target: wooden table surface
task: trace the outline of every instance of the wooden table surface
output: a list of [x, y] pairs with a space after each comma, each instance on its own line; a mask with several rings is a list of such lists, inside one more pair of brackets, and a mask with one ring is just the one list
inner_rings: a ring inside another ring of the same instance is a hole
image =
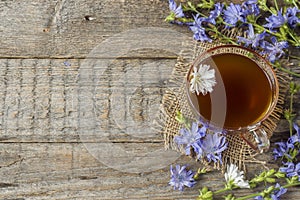
[[[0, 5], [0, 132], [0, 199], [196, 199], [199, 189], [206, 185], [215, 190], [222, 187], [223, 175], [218, 171], [203, 176], [202, 180], [192, 189], [187, 189], [183, 192], [174, 191], [168, 184], [170, 164], [181, 163], [189, 163], [190, 168], [197, 169], [198, 164], [186, 157], [173, 152], [164, 153], [164, 144], [163, 137], [150, 127], [159, 105], [176, 59], [178, 37], [182, 35], [192, 39], [192, 35], [187, 28], [171, 25], [163, 21], [168, 12], [168, 2], [163, 0], [104, 0], [100, 1], [88, 0], [43, 0], [23, 1], [1, 0]], [[277, 141], [283, 133], [287, 132], [286, 124], [283, 120], [271, 141]], [[300, 199], [299, 188], [291, 188], [289, 193], [282, 199]], [[275, 166], [270, 152], [257, 157], [267, 161], [270, 167]], [[262, 169], [260, 165], [252, 164], [249, 168], [249, 176]], [[296, 98], [296, 110], [300, 115], [299, 94]], [[248, 194], [249, 190], [238, 190], [236, 194]], [[157, 45], [152, 46], [153, 41], [159, 41]]]

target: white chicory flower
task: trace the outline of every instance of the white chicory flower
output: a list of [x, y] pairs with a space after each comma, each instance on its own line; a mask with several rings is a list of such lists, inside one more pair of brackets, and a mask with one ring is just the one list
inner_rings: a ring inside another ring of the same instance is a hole
[[241, 188], [250, 188], [250, 186], [247, 180], [244, 180], [244, 172], [239, 170], [237, 166], [233, 164], [229, 164], [231, 165], [227, 166], [227, 172], [225, 174], [225, 179], [227, 183], [232, 182], [233, 182], [235, 186], [237, 186]]
[[215, 70], [213, 69], [208, 69], [211, 67], [208, 65], [203, 65], [201, 64], [198, 69], [195, 67], [194, 66], [193, 71], [191, 74], [190, 86], [190, 90], [193, 94], [194, 93], [196, 92], [198, 96], [201, 92], [204, 95], [208, 94], [206, 93], [208, 92], [212, 92], [213, 90], [213, 88], [216, 84], [215, 74]]

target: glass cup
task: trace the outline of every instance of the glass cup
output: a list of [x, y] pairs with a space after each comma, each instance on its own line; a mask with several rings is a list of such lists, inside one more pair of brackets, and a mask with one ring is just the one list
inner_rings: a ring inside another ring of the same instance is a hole
[[[247, 144], [257, 151], [262, 152], [268, 149], [270, 145], [269, 139], [267, 133], [262, 127], [262, 122], [266, 120], [273, 111], [277, 103], [279, 94], [279, 85], [275, 74], [270, 63], [256, 52], [247, 48], [235, 45], [222, 45], [210, 49], [199, 55], [192, 63], [186, 77], [186, 89], [187, 99], [194, 114], [200, 121], [207, 125], [210, 130], [226, 132], [228, 134], [237, 134], [241, 136]], [[197, 94], [191, 90], [191, 81], [195, 69], [197, 70], [205, 65], [209, 65], [210, 70], [214, 69], [216, 83], [213, 87], [213, 91], [206, 94], [201, 93]], [[249, 133], [253, 136], [248, 138]]]

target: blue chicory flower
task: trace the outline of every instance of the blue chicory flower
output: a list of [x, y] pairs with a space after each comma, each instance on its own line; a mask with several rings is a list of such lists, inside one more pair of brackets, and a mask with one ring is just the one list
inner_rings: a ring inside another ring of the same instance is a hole
[[287, 173], [286, 174], [287, 177], [291, 177], [298, 176], [298, 180], [300, 181], [300, 162], [295, 165], [293, 162], [288, 162], [284, 164], [284, 167], [282, 167], [279, 169], [280, 171], [281, 172]]
[[270, 29], [271, 30], [275, 29], [273, 28], [278, 28], [282, 26], [282, 25], [286, 23], [286, 19], [282, 13], [282, 8], [278, 11], [277, 15], [272, 14], [272, 15], [265, 19], [267, 20], [265, 21], [269, 22], [263, 26], [266, 27]]
[[196, 183], [196, 182], [193, 177], [195, 173], [191, 170], [186, 170], [186, 166], [175, 165], [177, 166], [174, 169], [172, 165], [170, 166], [171, 178], [169, 184], [174, 187], [174, 190], [178, 190], [182, 191], [184, 187], [185, 186], [189, 187], [193, 187]]
[[198, 16], [200, 15], [196, 15], [195, 17], [194, 15], [194, 21], [192, 25], [191, 24], [190, 28], [194, 34], [194, 36], [193, 36], [195, 40], [204, 42], [205, 41], [211, 42], [213, 40], [207, 36], [206, 31], [205, 33], [205, 29], [202, 25], [202, 22], [206, 21], [206, 18], [200, 17]]
[[257, 196], [253, 199], [258, 200], [263, 200], [265, 199], [261, 196]]
[[175, 1], [173, 0], [169, 0], [169, 7], [170, 11], [174, 13], [175, 14], [175, 18], [180, 18], [184, 17], [184, 15], [181, 4], [177, 7], [177, 5]]
[[264, 49], [263, 54], [266, 54], [268, 57], [269, 61], [273, 63], [274, 62], [278, 59], [280, 58], [285, 54], [283, 50], [286, 48], [288, 48], [288, 43], [287, 41], [283, 41], [279, 42], [277, 41], [276, 37], [273, 36], [271, 39], [271, 42], [273, 43], [266, 42], [262, 43], [261, 47]]
[[293, 28], [295, 28], [297, 24], [299, 24], [300, 23], [300, 19], [297, 17], [297, 13], [299, 13], [300, 11], [297, 7], [293, 7], [293, 8], [290, 7], [288, 8], [287, 9], [285, 17], [289, 25]]
[[300, 130], [299, 126], [295, 123], [294, 122], [293, 126], [296, 131], [296, 134], [292, 135], [289, 139], [288, 141], [290, 141], [290, 143], [295, 144], [296, 142], [300, 142]]
[[275, 187], [276, 189], [271, 195], [272, 200], [279, 200], [281, 195], [285, 194], [287, 191], [287, 189], [280, 186], [280, 184], [276, 183]]
[[222, 155], [221, 153], [226, 149], [228, 144], [226, 141], [226, 137], [219, 133], [215, 133], [213, 134], [207, 134], [206, 137], [198, 142], [200, 149], [197, 153], [198, 153], [198, 159], [206, 157], [209, 163], [210, 162], [212, 161], [216, 162], [220, 161], [221, 164], [222, 162]]
[[203, 126], [200, 128], [198, 123], [197, 122], [193, 122], [191, 127], [190, 129], [186, 128], [182, 128], [180, 131], [180, 136], [175, 136], [174, 141], [179, 145], [186, 145], [185, 147], [185, 151], [186, 155], [190, 155], [191, 153], [191, 148], [192, 146], [195, 151], [198, 149], [199, 149], [198, 144], [197, 142], [206, 135], [206, 128], [207, 127]]
[[[280, 200], [280, 196], [286, 193], [287, 191], [287, 189], [282, 187], [277, 183], [276, 182], [275, 189], [277, 189], [273, 191], [270, 196], [272, 200]], [[258, 196], [254, 198], [257, 200], [263, 200], [265, 199], [261, 196]]]
[[297, 17], [297, 13], [300, 12], [300, 11], [298, 8], [294, 7], [293, 8], [289, 7], [284, 15], [283, 15], [282, 11], [282, 7], [278, 12], [277, 15], [272, 14], [270, 17], [266, 18], [266, 20], [268, 23], [263, 25], [271, 30], [272, 30], [275, 28], [279, 28], [286, 23], [293, 28], [295, 28], [297, 24], [299, 24], [300, 23], [300, 19]]
[[286, 156], [286, 157], [291, 158], [291, 156], [289, 154], [290, 150], [294, 148], [294, 145], [288, 141], [286, 143], [284, 142], [279, 142], [275, 143], [278, 147], [273, 150], [273, 155], [275, 160], [279, 159], [277, 158], [282, 158]]
[[224, 4], [222, 4], [219, 2], [215, 4], [214, 10], [210, 11], [210, 13], [209, 17], [205, 19], [205, 21], [215, 25], [216, 23], [216, 18], [220, 16], [223, 10]]
[[242, 37], [238, 36], [238, 42], [243, 43], [247, 48], [250, 44], [253, 48], [256, 48], [260, 46], [263, 41], [263, 40], [267, 34], [266, 34], [265, 30], [263, 33], [257, 34], [254, 33], [253, 25], [251, 24], [249, 24], [249, 29], [250, 30], [246, 31], [247, 35], [247, 38]]
[[258, 4], [257, 5], [257, 0], [249, 0], [243, 3], [242, 2], [242, 6], [245, 19], [248, 16], [246, 15], [250, 15], [252, 14], [256, 16], [260, 14], [260, 10]]
[[241, 6], [242, 5], [236, 4], [230, 3], [230, 4], [226, 9], [224, 12], [224, 21], [231, 26], [235, 26], [237, 22], [242, 21], [240, 22], [245, 22], [245, 14]]

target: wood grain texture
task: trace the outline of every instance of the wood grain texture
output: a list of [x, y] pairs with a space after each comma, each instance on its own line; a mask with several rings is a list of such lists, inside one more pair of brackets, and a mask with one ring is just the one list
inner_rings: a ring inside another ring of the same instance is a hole
[[[149, 128], [153, 120], [153, 115], [158, 108], [161, 97], [168, 84], [168, 78], [176, 61], [176, 55], [167, 51], [151, 49], [141, 49], [129, 52], [106, 66], [98, 66], [97, 70], [102, 74], [95, 85], [86, 85], [95, 87], [89, 100], [80, 94], [85, 89], [80, 72], [80, 67], [85, 59], [96, 46], [110, 37], [127, 30], [154, 26], [178, 31], [191, 37], [191, 33], [184, 27], [169, 25], [163, 21], [168, 12], [168, 2], [163, 0], [105, 0], [101, 1], [85, 0], [45, 0], [23, 1], [1, 0], [0, 8], [0, 124], [0, 199], [149, 199], [195, 199], [199, 189], [205, 185], [214, 190], [222, 187], [220, 172], [214, 172], [203, 176], [200, 182], [195, 188], [186, 190], [182, 193], [173, 190], [168, 186], [169, 176], [169, 164], [158, 169], [142, 173], [134, 173], [122, 172], [111, 167], [117, 161], [129, 160], [129, 155], [133, 153], [140, 156], [137, 160], [137, 165], [149, 165], [149, 169], [163, 160], [156, 159], [148, 152], [163, 149], [163, 138], [153, 130]], [[99, 146], [100, 151], [108, 143], [120, 145], [129, 154], [109, 154], [102, 160], [93, 156], [89, 148]], [[280, 140], [287, 129], [287, 125], [283, 120], [272, 139], [273, 143]], [[189, 163], [191, 168], [196, 170], [199, 164], [183, 156], [175, 161], [181, 164]], [[299, 188], [294, 188], [282, 199], [299, 199], [300, 194]], [[93, 101], [93, 112], [82, 112], [84, 99]], [[269, 153], [258, 156], [258, 159], [266, 161], [270, 167], [276, 166]], [[82, 127], [81, 118], [93, 117], [97, 123], [92, 123], [90, 128]], [[253, 163], [249, 168], [249, 177], [261, 170], [262, 166]], [[168, 40], [161, 45], [167, 48], [168, 44], [179, 42], [163, 35], [160, 40]], [[295, 109], [300, 117], [299, 93], [295, 101]], [[110, 59], [109, 55], [101, 54], [96, 58], [100, 60]], [[249, 190], [239, 190], [236, 195], [248, 194]], [[299, 71], [299, 66], [295, 63], [292, 70]], [[124, 39], [120, 35], [115, 40], [120, 41]], [[72, 65], [66, 66], [63, 61], [67, 61]], [[118, 48], [118, 44], [112, 44], [112, 48]], [[293, 53], [300, 53], [298, 49], [293, 49]], [[88, 15], [94, 20], [85, 20]], [[171, 37], [175, 38], [175, 33], [170, 33]], [[111, 165], [106, 162], [111, 158]], [[295, 80], [300, 83], [300, 79]]]
[[[80, 131], [79, 123], [84, 117], [80, 116], [80, 104], [84, 104], [89, 97], [83, 96], [80, 91], [85, 87], [85, 82], [79, 82], [79, 64], [81, 61], [77, 59], [67, 60], [72, 66], [65, 66], [62, 59], [2, 59], [0, 62], [0, 92], [2, 95], [0, 113], [0, 129], [1, 133], [0, 140], [4, 142], [80, 142], [79, 136]], [[90, 98], [96, 104], [89, 106], [94, 109], [93, 117], [97, 120], [90, 129], [96, 128], [96, 123], [100, 124], [99, 131], [104, 133], [110, 133], [111, 140], [121, 141], [134, 139], [130, 137], [131, 133], [142, 131], [144, 135], [147, 135], [148, 141], [162, 141], [161, 137], [154, 134], [153, 130], [141, 130], [146, 126], [152, 124], [155, 116], [158, 112], [160, 101], [163, 94], [175, 60], [165, 59], [122, 59], [114, 61], [113, 66], [104, 66], [97, 69], [104, 71], [102, 76], [97, 78], [95, 85], [88, 85], [88, 87], [95, 87], [95, 91]], [[87, 141], [95, 142], [103, 140], [103, 137], [92, 134], [90, 136], [86, 135]], [[139, 141], [146, 141], [146, 139], [140, 137]], [[127, 129], [126, 134], [122, 129]], [[83, 106], [81, 112], [85, 112]], [[142, 74], [150, 74], [145, 76]]]
[[[105, 39], [117, 33], [133, 28], [157, 26], [162, 27], [171, 27], [166, 23], [164, 23], [164, 19], [168, 11], [168, 6], [166, 1], [156, 0], [151, 1], [117, 0], [112, 1], [110, 0], [97, 1], [89, 0], [70, 0], [72, 1], [61, 0], [49, 1], [39, 0], [29, 3], [25, 1], [11, 1], [7, 0], [0, 3], [0, 16], [3, 20], [0, 26], [1, 39], [0, 44], [1, 45], [0, 54], [3, 57], [37, 57], [41, 58], [46, 57], [85, 57], [93, 47]], [[85, 16], [91, 16], [95, 19], [90, 21], [85, 20]]]
[[[196, 191], [205, 185], [215, 190], [222, 187], [222, 177], [221, 172], [215, 172], [202, 176], [202, 180], [194, 189], [186, 189], [183, 193], [174, 191], [168, 186], [167, 181], [169, 177], [168, 167], [148, 173], [126, 173], [115, 170], [103, 164], [91, 156], [84, 146], [80, 143], [76, 144], [39, 143], [25, 144], [0, 144], [1, 153], [0, 168], [1, 179], [0, 184], [0, 199], [14, 199], [18, 198], [22, 199], [193, 199], [197, 196]], [[197, 165], [187, 157], [182, 157], [177, 162], [183, 164], [189, 162], [192, 169], [197, 170]], [[286, 197], [295, 199], [299, 196], [300, 192], [295, 188]], [[250, 169], [256, 173], [263, 168], [256, 165], [250, 165]], [[248, 194], [250, 190], [238, 190], [235, 194], [238, 196]], [[160, 148], [161, 144], [149, 144], [153, 149]], [[135, 148], [142, 150], [141, 144], [134, 144]], [[269, 156], [263, 155], [262, 159], [266, 159], [270, 160]]]

